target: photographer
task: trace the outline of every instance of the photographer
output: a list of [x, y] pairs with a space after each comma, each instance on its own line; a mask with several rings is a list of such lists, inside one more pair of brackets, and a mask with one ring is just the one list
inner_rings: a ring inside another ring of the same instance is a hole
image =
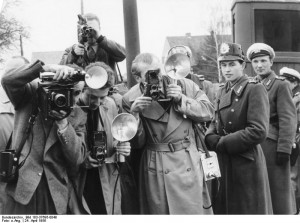
[[[38, 78], [41, 72], [54, 72], [53, 80], [58, 82], [70, 77], [75, 73], [73, 68], [67, 66], [44, 64], [40, 61], [36, 61], [35, 63], [21, 66], [20, 68], [9, 70], [5, 73], [2, 79], [2, 85], [15, 109], [14, 130], [12, 140], [12, 148], [21, 151], [19, 159], [18, 174], [16, 179], [8, 183], [6, 187], [6, 191], [8, 195], [8, 200], [4, 208], [4, 214], [67, 214], [74, 213], [75, 209], [71, 209], [77, 207], [76, 200], [71, 197], [73, 193], [72, 179], [77, 173], [79, 166], [84, 160], [80, 157], [85, 157], [85, 146], [84, 139], [86, 116], [82, 110], [75, 107], [67, 118], [67, 112], [63, 110], [51, 110], [50, 114], [52, 118], [45, 117], [37, 101], [40, 96], [38, 93], [39, 83]], [[79, 82], [74, 88], [74, 102], [82, 91], [83, 83]], [[26, 129], [36, 114], [35, 122], [33, 122], [28, 135]], [[39, 110], [38, 114], [35, 113]]]
[[84, 197], [91, 214], [122, 214], [121, 205], [121, 198], [122, 200], [119, 173], [119, 165], [117, 162], [117, 155], [129, 156], [131, 149], [129, 142], [119, 142], [112, 137], [111, 129], [112, 121], [118, 113], [118, 109], [114, 100], [108, 96], [109, 90], [113, 83], [113, 73], [114, 73], [110, 67], [102, 62], [97, 62], [91, 64], [86, 67], [86, 72], [95, 75], [104, 75], [106, 72], [108, 77], [104, 86], [98, 89], [85, 88], [78, 103], [79, 106], [88, 106], [87, 113], [87, 137], [88, 153], [85, 162], [85, 164], [81, 170], [81, 175], [78, 179], [78, 184], [81, 189], [79, 193], [80, 198]]
[[[90, 13], [86, 13], [83, 17], [86, 21], [86, 25], [82, 25], [90, 31], [87, 34], [86, 38], [82, 38], [82, 33], [79, 36], [79, 43], [72, 46], [66, 49], [61, 61], [60, 64], [72, 64], [74, 63], [84, 68], [89, 64], [97, 61], [101, 61], [105, 63], [111, 67], [115, 71], [116, 62], [120, 62], [124, 60], [126, 56], [125, 48], [119, 44], [113, 41], [108, 39], [102, 35], [100, 27], [100, 21], [98, 17], [94, 14]], [[80, 32], [83, 32], [82, 29]]]
[[[197, 123], [210, 120], [213, 114], [213, 107], [206, 95], [201, 91], [197, 85], [190, 80], [186, 79], [178, 80], [178, 84], [172, 84], [170, 79], [167, 75], [162, 75], [161, 64], [159, 60], [155, 55], [148, 53], [142, 53], [137, 56], [132, 63], [132, 74], [135, 75], [139, 83], [132, 87], [123, 97], [123, 109], [127, 112], [133, 114], [139, 122], [139, 128], [134, 140], [135, 142], [134, 148], [144, 148], [140, 166], [139, 189], [141, 214], [212, 214], [212, 208], [204, 209], [203, 206], [208, 207], [210, 204], [202, 167], [200, 163], [200, 153], [196, 147], [194, 131], [192, 126], [193, 122]], [[145, 90], [144, 83], [149, 83], [147, 79], [149, 73], [155, 73], [156, 77], [153, 75], [154, 82], [159, 83], [158, 92], [148, 94]]]

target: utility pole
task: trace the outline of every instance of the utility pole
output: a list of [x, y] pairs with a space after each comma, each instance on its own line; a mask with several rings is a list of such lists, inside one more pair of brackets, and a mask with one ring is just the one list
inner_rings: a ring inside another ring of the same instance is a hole
[[124, 22], [125, 38], [126, 56], [127, 78], [127, 82], [128, 88], [131, 88], [134, 84], [135, 86], [136, 82], [134, 78], [132, 77], [131, 72], [131, 66], [132, 62], [136, 56], [140, 53], [139, 31], [138, 23], [138, 19], [137, 6], [136, 0], [123, 0], [123, 6]]
[[81, 0], [81, 15], [85, 14], [84, 13], [84, 0]]
[[23, 56], [24, 55], [23, 50], [22, 36], [20, 34], [20, 44], [21, 56]]

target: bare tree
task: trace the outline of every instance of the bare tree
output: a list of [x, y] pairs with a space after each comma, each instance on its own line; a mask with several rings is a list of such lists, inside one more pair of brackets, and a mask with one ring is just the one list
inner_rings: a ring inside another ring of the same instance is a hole
[[198, 58], [197, 65], [196, 69], [198, 73], [204, 74], [208, 80], [215, 82], [223, 82], [223, 78], [220, 72], [219, 65], [217, 59], [219, 52], [219, 44], [223, 42], [232, 42], [231, 27], [231, 13], [230, 8], [231, 4], [231, 0], [209, 0], [213, 2], [212, 3], [210, 9], [210, 22], [208, 27], [209, 35], [201, 42], [196, 58]]
[[231, 13], [230, 8], [232, 0], [214, 0], [214, 3], [210, 10], [210, 19], [211, 17], [209, 30], [214, 41], [214, 43], [213, 47], [215, 48], [216, 56], [216, 62], [218, 70], [218, 78], [219, 82], [222, 82], [223, 80], [220, 69], [219, 64], [217, 61], [217, 55], [219, 55], [219, 47], [220, 43], [227, 41], [229, 39], [225, 37], [226, 35], [231, 34]]
[[20, 4], [20, 0], [4, 0], [3, 2], [2, 9], [0, 13], [0, 64], [4, 62], [4, 57], [3, 59], [4, 54], [11, 50], [20, 49], [20, 46], [21, 38], [28, 38], [29, 36], [28, 32], [27, 31], [27, 27], [23, 26], [23, 24], [12, 16], [10, 15], [9, 10], [14, 7], [16, 7]]

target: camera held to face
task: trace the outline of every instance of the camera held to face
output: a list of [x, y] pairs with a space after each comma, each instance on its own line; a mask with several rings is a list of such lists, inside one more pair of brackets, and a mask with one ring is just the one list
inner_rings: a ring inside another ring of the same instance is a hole
[[160, 70], [158, 69], [156, 70], [148, 70], [145, 75], [145, 80], [146, 82], [144, 84], [144, 96], [151, 97], [153, 100], [158, 101], [167, 97], [165, 95], [161, 90], [159, 76]]
[[39, 108], [42, 113], [46, 119], [56, 119], [51, 113], [53, 110], [58, 112], [62, 110], [66, 112], [66, 117], [70, 114], [74, 104], [73, 100], [73, 96], [74, 86], [77, 82], [85, 80], [85, 72], [81, 71], [77, 71], [73, 76], [67, 79], [58, 81], [53, 81], [54, 73], [48, 72], [41, 73], [40, 76], [41, 82], [38, 83], [38, 102]]
[[93, 28], [87, 25], [87, 21], [86, 19], [82, 17], [83, 16], [79, 14], [78, 17], [79, 20], [78, 23], [80, 27], [79, 31], [80, 41], [78, 41], [82, 44], [88, 41], [88, 38], [92, 37], [93, 33]]
[[100, 164], [104, 164], [107, 157], [107, 141], [106, 132], [104, 131], [95, 131], [94, 130], [93, 135], [91, 150], [91, 154], [92, 158], [97, 159]]

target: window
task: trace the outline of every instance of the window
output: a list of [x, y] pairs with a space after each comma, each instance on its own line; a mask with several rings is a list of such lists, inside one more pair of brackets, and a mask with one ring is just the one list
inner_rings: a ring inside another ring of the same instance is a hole
[[273, 47], [275, 51], [292, 52], [300, 52], [300, 27], [299, 23], [300, 19], [300, 12], [291, 10], [260, 10], [255, 10], [255, 42], [262, 42], [267, 44]]

